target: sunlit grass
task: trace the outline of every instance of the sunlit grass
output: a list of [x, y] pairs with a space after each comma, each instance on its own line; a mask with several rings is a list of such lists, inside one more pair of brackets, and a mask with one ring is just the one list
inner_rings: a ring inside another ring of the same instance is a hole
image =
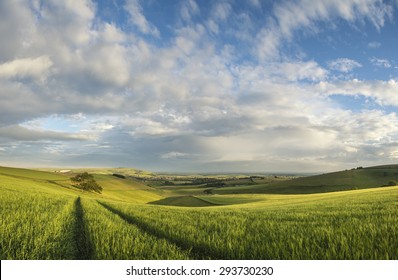
[[96, 259], [187, 259], [189, 254], [164, 239], [159, 238], [147, 233], [135, 225], [124, 220], [122, 218], [108, 210], [95, 201], [86, 199], [82, 204], [84, 211], [84, 223], [87, 231], [87, 235], [90, 240], [92, 248], [92, 254], [91, 258]]
[[73, 199], [68, 196], [57, 196], [45, 194], [30, 193], [18, 190], [2, 189], [0, 199], [0, 211], [1, 215], [0, 228], [0, 259], [72, 259], [75, 257], [76, 247], [73, 241], [74, 233]]
[[112, 204], [126, 215], [131, 215], [152, 229], [156, 229], [171, 240], [175, 240], [184, 246], [191, 246], [193, 251], [197, 250], [203, 257], [229, 259], [398, 259], [398, 188], [394, 187], [381, 190], [366, 190], [332, 194], [291, 196], [273, 195], [263, 202], [230, 206], [188, 209], [175, 207], [161, 207], [157, 206], [139, 207], [131, 205]]
[[[204, 259], [398, 259], [398, 187], [389, 187], [317, 194], [295, 195], [257, 194], [235, 195], [207, 195], [184, 198], [178, 198], [184, 207], [144, 204], [162, 198], [148, 187], [137, 182], [100, 175], [96, 177], [104, 186], [104, 194], [91, 194], [54, 184], [56, 178], [64, 180], [64, 176], [41, 172], [28, 172], [24, 178], [24, 170], [0, 169], [0, 212], [2, 218], [0, 222], [0, 259], [187, 259], [191, 258]], [[193, 203], [205, 207], [186, 207]]]

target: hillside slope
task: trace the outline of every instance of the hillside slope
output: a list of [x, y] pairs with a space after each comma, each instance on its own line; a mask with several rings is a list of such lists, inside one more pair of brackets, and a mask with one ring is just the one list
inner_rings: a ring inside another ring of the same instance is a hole
[[70, 178], [74, 173], [65, 174], [27, 169], [4, 167], [0, 167], [0, 195], [2, 188], [13, 189], [17, 189], [28, 192], [80, 196], [91, 197], [97, 199], [102, 199], [122, 201], [134, 203], [145, 203], [161, 199], [163, 198], [158, 191], [132, 179], [121, 179], [110, 175], [98, 174], [94, 174], [96, 180], [103, 188], [102, 194], [90, 193], [87, 192], [83, 193], [71, 185]]
[[214, 189], [213, 188], [212, 193], [219, 194], [232, 194], [255, 193], [280, 194], [300, 194], [321, 193], [330, 192], [351, 190], [382, 187], [389, 185], [390, 181], [398, 181], [398, 165], [386, 165], [384, 166], [378, 166], [348, 170], [324, 174], [312, 176], [296, 178], [291, 180], [281, 181], [276, 181], [265, 184], [261, 184], [248, 186], [234, 187], [229, 187]]

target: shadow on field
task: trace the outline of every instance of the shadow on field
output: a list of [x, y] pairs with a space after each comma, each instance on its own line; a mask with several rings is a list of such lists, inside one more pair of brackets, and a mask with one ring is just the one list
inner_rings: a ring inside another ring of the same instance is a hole
[[86, 260], [91, 259], [93, 249], [88, 233], [85, 228], [84, 221], [84, 212], [81, 203], [81, 199], [79, 196], [75, 201], [74, 205], [75, 215], [75, 224], [74, 233], [77, 252], [75, 259], [82, 260]]
[[166, 233], [161, 231], [155, 227], [148, 224], [144, 222], [138, 218], [131, 215], [126, 214], [119, 210], [111, 206], [99, 201], [97, 201], [100, 205], [118, 216], [127, 222], [136, 226], [144, 232], [151, 235], [155, 236], [157, 238], [165, 239], [169, 242], [175, 245], [181, 249], [189, 252], [190, 257], [197, 260], [202, 259], [224, 259], [215, 252], [209, 247], [205, 245], [201, 246], [194, 246], [188, 241], [170, 236]]
[[178, 196], [176, 197], [169, 197], [159, 200], [148, 203], [148, 204], [161, 205], [171, 206], [188, 207], [201, 207], [218, 206], [217, 204], [211, 203], [193, 196]]

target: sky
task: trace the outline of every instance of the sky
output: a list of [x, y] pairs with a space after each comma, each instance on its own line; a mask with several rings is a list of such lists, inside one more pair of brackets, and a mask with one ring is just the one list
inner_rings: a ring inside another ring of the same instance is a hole
[[324, 172], [364, 166], [398, 163], [398, 0], [296, 0], [292, 1], [242, 0], [63, 0], [0, 0], [0, 165], [34, 167], [130, 167], [161, 172]]

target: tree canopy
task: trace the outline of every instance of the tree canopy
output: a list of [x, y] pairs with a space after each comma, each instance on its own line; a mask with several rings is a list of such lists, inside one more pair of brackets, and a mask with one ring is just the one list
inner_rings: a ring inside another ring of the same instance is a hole
[[99, 193], [101, 193], [103, 189], [102, 188], [95, 180], [93, 175], [86, 172], [75, 175], [74, 177], [70, 178], [71, 181], [73, 186], [82, 190], [83, 191], [93, 191]]

